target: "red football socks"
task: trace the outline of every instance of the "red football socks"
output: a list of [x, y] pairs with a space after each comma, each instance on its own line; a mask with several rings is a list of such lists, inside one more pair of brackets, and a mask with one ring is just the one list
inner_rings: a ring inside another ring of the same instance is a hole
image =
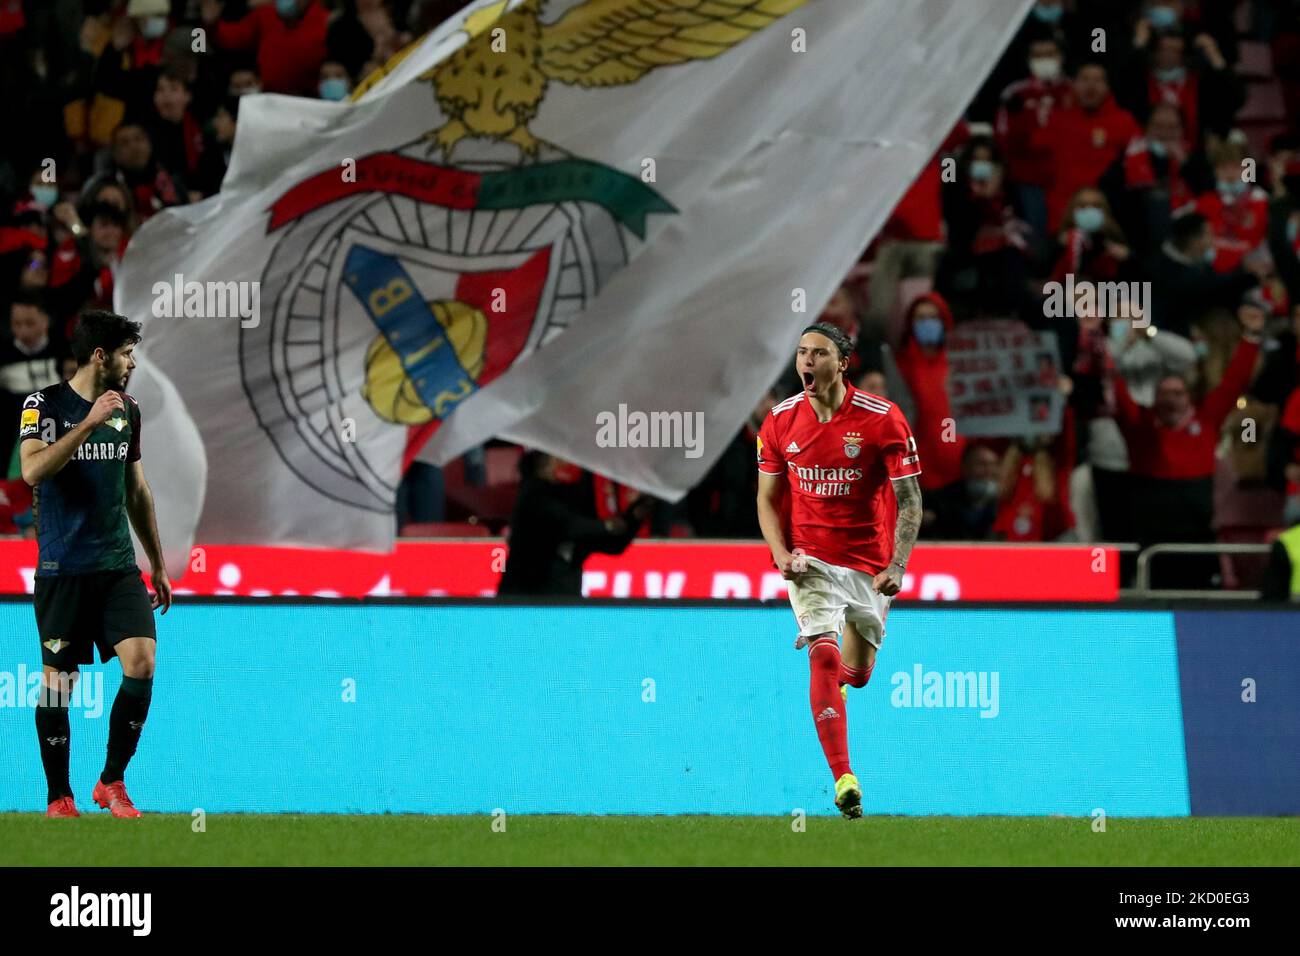
[[844, 703], [839, 684], [841, 665], [840, 652], [834, 635], [818, 637], [810, 643], [810, 701], [817, 734], [829, 766], [836, 780], [844, 774], [851, 772], [848, 756], [847, 733]]

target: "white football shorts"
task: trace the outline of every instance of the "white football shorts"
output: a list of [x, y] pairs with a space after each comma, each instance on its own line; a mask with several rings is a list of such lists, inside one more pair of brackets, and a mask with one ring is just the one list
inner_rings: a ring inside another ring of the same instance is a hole
[[829, 564], [816, 558], [807, 556], [808, 570], [788, 582], [789, 599], [798, 623], [800, 636], [809, 637], [828, 632], [842, 633], [846, 621], [852, 623], [859, 634], [876, 648], [880, 648], [885, 635], [885, 621], [892, 598], [878, 592], [872, 585], [872, 575], [867, 572]]

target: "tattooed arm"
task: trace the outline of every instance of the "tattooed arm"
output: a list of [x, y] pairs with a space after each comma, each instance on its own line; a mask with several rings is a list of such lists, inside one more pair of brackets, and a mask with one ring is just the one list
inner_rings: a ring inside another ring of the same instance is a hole
[[917, 537], [922, 518], [922, 498], [918, 479], [914, 476], [893, 481], [893, 486], [898, 503], [898, 513], [894, 536], [895, 540], [894, 552], [890, 565], [873, 579], [873, 587], [884, 595], [891, 596], [897, 594], [902, 588], [903, 575]]

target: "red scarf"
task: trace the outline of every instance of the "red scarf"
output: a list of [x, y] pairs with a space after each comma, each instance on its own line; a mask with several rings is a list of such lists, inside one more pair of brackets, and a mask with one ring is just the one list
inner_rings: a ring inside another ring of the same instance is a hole
[[79, 273], [81, 266], [81, 261], [76, 242], [72, 237], [68, 237], [57, 247], [51, 260], [50, 266], [49, 287], [57, 288], [72, 280]]
[[132, 40], [131, 53], [131, 63], [133, 69], [147, 66], [160, 66], [165, 36], [150, 41], [138, 35]]
[[[1126, 186], [1131, 189], [1151, 189], [1157, 184], [1157, 180], [1148, 141], [1143, 137], [1132, 141], [1125, 155], [1124, 168]], [[1170, 210], [1177, 210], [1193, 200], [1192, 194], [1187, 184], [1180, 175], [1180, 163], [1172, 156], [1167, 156], [1167, 169], [1166, 174], [1170, 196]]]
[[41, 249], [45, 248], [46, 240], [39, 233], [20, 227], [6, 226], [0, 226], [0, 255], [24, 248]]

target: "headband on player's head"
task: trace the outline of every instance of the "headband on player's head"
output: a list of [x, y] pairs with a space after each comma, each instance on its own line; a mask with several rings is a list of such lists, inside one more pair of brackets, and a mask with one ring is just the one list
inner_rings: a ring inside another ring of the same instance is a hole
[[820, 334], [831, 340], [838, 350], [840, 361], [849, 358], [853, 351], [853, 344], [845, 332], [836, 326], [826, 323], [819, 322], [808, 326], [801, 332], [801, 336], [810, 332]]

